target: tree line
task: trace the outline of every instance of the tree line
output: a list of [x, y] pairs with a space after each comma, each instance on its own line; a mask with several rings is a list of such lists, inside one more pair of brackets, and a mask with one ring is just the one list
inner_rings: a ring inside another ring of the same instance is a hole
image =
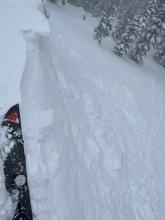
[[[151, 52], [155, 61], [165, 67], [165, 0], [68, 0], [68, 2], [76, 6], [83, 7], [87, 11], [93, 14], [93, 16], [98, 17], [98, 23], [97, 27], [95, 27], [93, 35], [94, 39], [97, 40], [100, 45], [105, 38], [110, 37], [114, 40], [115, 44], [113, 51], [116, 54], [120, 56], [126, 56], [140, 64], [143, 63], [143, 58], [148, 55], [149, 52]], [[67, 0], [62, 0], [62, 3], [65, 4]], [[59, 0], [50, 0], [56, 2]]]
[[[165, 67], [165, 0], [143, 0], [135, 1], [137, 0], [127, 1], [115, 0], [110, 3], [108, 7], [103, 10], [98, 26], [94, 29], [94, 37], [100, 44], [104, 37], [112, 37], [115, 42], [114, 53], [120, 56], [127, 56], [131, 59], [138, 63], [143, 63], [143, 59], [151, 50], [155, 60], [160, 64]], [[113, 29], [113, 23], [114, 19], [118, 21]]]

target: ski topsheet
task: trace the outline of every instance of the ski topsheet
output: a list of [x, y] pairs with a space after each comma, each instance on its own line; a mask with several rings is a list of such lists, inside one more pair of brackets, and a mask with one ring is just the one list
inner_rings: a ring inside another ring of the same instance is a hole
[[26, 165], [24, 149], [24, 145], [21, 126], [21, 120], [20, 115], [19, 106], [18, 104], [9, 109], [9, 110], [6, 114], [3, 120], [2, 125], [5, 130], [6, 138], [6, 142], [2, 149], [3, 153], [3, 163], [4, 167], [5, 181], [6, 189], [10, 195], [13, 203], [14, 208], [14, 212], [12, 220], [31, 220], [33, 219], [32, 215], [32, 211], [31, 207], [29, 190], [28, 185], [27, 178]]

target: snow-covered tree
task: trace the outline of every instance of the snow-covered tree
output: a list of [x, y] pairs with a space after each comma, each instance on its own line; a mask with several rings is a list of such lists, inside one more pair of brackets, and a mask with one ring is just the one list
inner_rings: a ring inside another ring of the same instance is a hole
[[83, 7], [86, 11], [91, 12], [93, 14], [95, 14], [95, 9], [97, 8], [102, 10], [100, 11], [103, 11], [104, 5], [107, 0], [68, 0], [68, 2], [74, 5], [79, 7]]
[[104, 6], [105, 8], [104, 12], [103, 12], [102, 16], [98, 25], [95, 29], [94, 32], [94, 39], [98, 40], [99, 44], [100, 44], [103, 38], [110, 36], [110, 34], [112, 30], [112, 24], [113, 18], [116, 13], [117, 9], [117, 5], [119, 4], [121, 0], [113, 0], [113, 1], [109, 3], [110, 2], [106, 2]]
[[121, 21], [119, 21], [118, 25], [117, 25], [115, 30], [112, 35], [115, 42], [116, 42], [116, 46], [115, 46], [113, 51], [120, 56], [124, 54], [124, 53], [127, 54], [131, 43], [136, 39], [134, 38], [138, 35], [138, 31], [137, 30], [139, 25], [139, 21], [138, 18], [134, 19], [133, 20], [133, 16], [135, 11], [135, 6], [133, 9], [132, 6], [131, 6], [126, 13]]
[[155, 49], [154, 58], [157, 62], [158, 63], [165, 67], [165, 28], [161, 36], [160, 42], [158, 44], [157, 48]]
[[142, 63], [143, 61], [143, 56], [146, 56], [150, 49], [156, 47], [159, 41], [160, 36], [162, 32], [164, 24], [165, 24], [165, 4], [164, 0], [156, 0], [152, 3], [154, 3], [152, 6], [153, 11], [151, 14], [149, 22], [145, 29], [144, 34], [143, 32], [141, 36], [139, 39], [133, 47], [131, 51], [130, 56], [132, 59], [138, 63]]
[[102, 7], [98, 4], [97, 4], [94, 9], [93, 15], [96, 17], [101, 17], [102, 11], [103, 11]]
[[98, 41], [99, 45], [102, 41], [102, 38], [108, 37], [110, 35], [112, 28], [112, 26], [111, 21], [112, 23], [112, 19], [109, 15], [108, 17], [108, 14], [105, 12], [104, 11], [101, 19], [97, 27], [95, 28], [94, 33], [94, 39]]
[[113, 38], [116, 43], [116, 45], [114, 48], [114, 52], [119, 55], [128, 54], [131, 47], [138, 38], [140, 37], [141, 33], [146, 25], [148, 16], [146, 16], [147, 14], [145, 10], [145, 8], [148, 8], [148, 2], [146, 1], [139, 4], [142, 1], [132, 1], [134, 2], [129, 2], [129, 6], [123, 16], [120, 15], [118, 24], [117, 25], [114, 32], [112, 34]]
[[116, 42], [120, 40], [123, 33], [124, 33], [125, 29], [129, 22], [130, 13], [132, 10], [132, 8], [128, 8], [125, 13], [124, 12], [122, 16], [120, 16], [119, 20], [112, 33], [113, 40]]

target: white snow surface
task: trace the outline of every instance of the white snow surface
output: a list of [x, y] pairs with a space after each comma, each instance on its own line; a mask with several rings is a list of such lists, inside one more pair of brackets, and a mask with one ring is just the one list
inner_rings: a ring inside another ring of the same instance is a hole
[[85, 12], [81, 9], [68, 5], [64, 6], [49, 4], [50, 20], [49, 20], [51, 32], [49, 37], [43, 37], [39, 34], [26, 31], [27, 47], [27, 53], [26, 62], [21, 81], [21, 105], [22, 121], [30, 191], [33, 211], [35, 220], [165, 220], [165, 193], [164, 189], [165, 177], [165, 150], [164, 146], [165, 140], [165, 107], [164, 103], [165, 97], [165, 70], [150, 59], [146, 59], [145, 65], [140, 66], [126, 59], [122, 59], [114, 55], [111, 51], [114, 43], [107, 39], [101, 47], [92, 38], [92, 33], [97, 21], [88, 14], [86, 21], [81, 20]]
[[[2, 104], [12, 105], [20, 101], [20, 83], [22, 74], [24, 69], [26, 58], [26, 43], [23, 37], [23, 32], [26, 31], [36, 32], [42, 35], [45, 35], [49, 33], [49, 27], [45, 18], [40, 12], [35, 9], [26, 6], [27, 1], [1, 0], [0, 5], [0, 25], [1, 29], [0, 40], [0, 71], [1, 75], [0, 86], [0, 99]], [[37, 5], [36, 3], [33, 7], [39, 5], [39, 0]], [[29, 3], [33, 1], [29, 1]]]
[[22, 6], [26, 6], [37, 9], [40, 7], [41, 3], [42, 0], [8, 0], [6, 1], [11, 2], [18, 5], [18, 4]]

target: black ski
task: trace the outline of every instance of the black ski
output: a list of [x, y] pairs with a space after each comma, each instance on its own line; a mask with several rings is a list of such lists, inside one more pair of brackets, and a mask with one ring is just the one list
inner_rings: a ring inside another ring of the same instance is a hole
[[[14, 214], [12, 220], [31, 220], [33, 219], [32, 215], [32, 211], [31, 207], [29, 190], [28, 185], [27, 178], [26, 165], [24, 149], [24, 145], [21, 126], [21, 120], [20, 115], [19, 106], [18, 104], [9, 109], [9, 110], [6, 114], [3, 120], [2, 125], [4, 127], [6, 134], [7, 142], [5, 146], [4, 147], [4, 155], [3, 160], [5, 179], [6, 190], [7, 190], [11, 197], [15, 208]], [[8, 147], [7, 153], [5, 153], [5, 152]]]

